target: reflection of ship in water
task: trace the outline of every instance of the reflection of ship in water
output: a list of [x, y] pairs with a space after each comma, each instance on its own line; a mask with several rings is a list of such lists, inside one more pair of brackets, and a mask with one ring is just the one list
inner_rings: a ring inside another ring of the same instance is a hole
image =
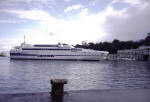
[[5, 52], [1, 52], [0, 55], [0, 57], [5, 57], [6, 55], [6, 53]]

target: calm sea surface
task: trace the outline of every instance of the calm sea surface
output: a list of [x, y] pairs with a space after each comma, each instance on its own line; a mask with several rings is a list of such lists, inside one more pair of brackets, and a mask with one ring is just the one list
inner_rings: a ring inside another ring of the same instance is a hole
[[125, 89], [132, 88], [130, 89], [137, 88], [150, 88], [150, 62], [128, 61], [95, 61], [97, 62], [91, 61], [67, 61], [45, 60], [11, 60], [8, 58], [0, 58], [0, 93], [20, 93], [41, 92], [49, 92], [51, 88], [50, 83], [50, 79], [60, 78], [64, 78], [68, 79], [68, 83], [69, 84], [65, 85], [65, 90], [79, 90], [98, 89]]

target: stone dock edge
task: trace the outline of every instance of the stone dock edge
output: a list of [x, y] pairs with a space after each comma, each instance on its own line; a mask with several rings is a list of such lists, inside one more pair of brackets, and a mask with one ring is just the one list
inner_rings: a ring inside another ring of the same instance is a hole
[[150, 89], [120, 89], [122, 90], [117, 89], [113, 89], [111, 90], [87, 90], [71, 91], [65, 92], [64, 96], [50, 96], [52, 95], [48, 92], [34, 93], [10, 94], [0, 94], [0, 102], [150, 102]]

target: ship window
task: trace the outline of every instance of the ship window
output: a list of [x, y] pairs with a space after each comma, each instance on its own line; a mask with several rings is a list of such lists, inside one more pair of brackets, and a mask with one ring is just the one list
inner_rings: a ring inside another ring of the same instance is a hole
[[34, 45], [34, 47], [58, 47], [58, 45]]
[[63, 50], [67, 51], [68, 50], [72, 50], [70, 49], [53, 49], [41, 48], [22, 48], [22, 50]]
[[54, 55], [38, 55], [38, 57], [54, 57]]

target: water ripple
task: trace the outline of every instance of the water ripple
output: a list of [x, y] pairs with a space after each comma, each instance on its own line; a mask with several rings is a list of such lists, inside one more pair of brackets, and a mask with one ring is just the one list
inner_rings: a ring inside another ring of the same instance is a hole
[[51, 89], [50, 83], [50, 79], [59, 78], [66, 78], [70, 81], [69, 82], [65, 87], [66, 90], [79, 90], [98, 89], [123, 89], [132, 88], [130, 89], [139, 88], [150, 88], [150, 62], [128, 61], [101, 61], [97, 62], [83, 61], [62, 61], [40, 60], [11, 60], [8, 58], [0, 58], [0, 93], [14, 93], [35, 92], [47, 92]]

